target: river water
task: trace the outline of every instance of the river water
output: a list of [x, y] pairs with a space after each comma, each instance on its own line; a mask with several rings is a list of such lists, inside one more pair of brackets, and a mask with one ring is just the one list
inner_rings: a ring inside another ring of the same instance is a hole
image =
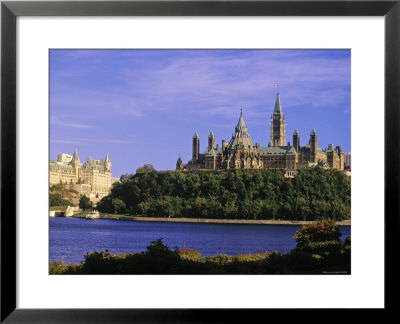
[[[147, 246], [153, 241], [160, 238], [172, 249], [176, 247], [199, 250], [202, 256], [208, 256], [223, 253], [230, 255], [235, 255], [243, 253], [254, 253], [275, 250], [284, 253], [288, 252], [297, 245], [293, 237], [302, 226], [230, 224], [180, 223], [158, 222], [125, 221], [103, 219], [95, 220], [90, 220], [75, 218], [58, 217], [49, 219], [50, 224], [50, 258], [52, 262], [63, 259], [66, 263], [78, 263], [84, 260], [84, 254], [88, 252], [106, 250], [113, 253], [134, 252], [145, 251]], [[340, 226], [341, 238], [343, 240], [350, 235], [350, 226]]]

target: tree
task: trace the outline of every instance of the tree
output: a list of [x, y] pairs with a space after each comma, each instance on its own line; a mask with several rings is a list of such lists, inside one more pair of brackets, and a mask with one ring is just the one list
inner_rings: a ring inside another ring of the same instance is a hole
[[81, 197], [79, 201], [79, 208], [82, 209], [90, 209], [92, 206], [90, 199], [84, 195], [82, 196]]
[[146, 164], [141, 167], [137, 168], [136, 173], [143, 173], [153, 171], [155, 170], [153, 166], [154, 165], [149, 164]]
[[50, 193], [49, 198], [49, 203], [50, 207], [57, 206], [74, 206], [73, 203], [68, 200], [63, 199], [61, 195], [62, 194], [57, 193], [53, 194]]
[[296, 232], [294, 239], [298, 242], [297, 246], [302, 247], [310, 243], [330, 241], [340, 241], [341, 234], [338, 226], [334, 221], [330, 219], [318, 221], [308, 225], [303, 225], [302, 229]]
[[120, 214], [125, 212], [126, 205], [125, 204], [122, 200], [118, 198], [114, 198], [112, 201], [112, 204], [114, 208], [115, 212]]
[[109, 194], [109, 196], [103, 197], [97, 204], [96, 208], [99, 212], [106, 213], [113, 213], [115, 212], [114, 207], [112, 203], [112, 198]]
[[131, 174], [127, 174], [129, 173], [121, 175], [120, 180], [121, 183], [123, 183], [132, 178], [134, 176]]

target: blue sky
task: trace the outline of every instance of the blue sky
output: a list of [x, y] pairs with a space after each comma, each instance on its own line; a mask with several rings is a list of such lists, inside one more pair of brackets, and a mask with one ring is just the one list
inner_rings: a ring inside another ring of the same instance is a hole
[[292, 142], [292, 135], [295, 128], [300, 132], [300, 145], [307, 144], [312, 127], [316, 129], [318, 136], [318, 146], [325, 149], [329, 144], [340, 145], [344, 151], [350, 151], [351, 89], [350, 50], [50, 50], [50, 159], [56, 159], [59, 152], [72, 154], [76, 147], [82, 164], [90, 155], [97, 159], [103, 159], [108, 152], [112, 165], [113, 178], [134, 171], [141, 165], [151, 162], [157, 170], [175, 169], [176, 160], [180, 154], [185, 164], [191, 157], [191, 141], [195, 131], [199, 132], [201, 152], [206, 148], [208, 135], [212, 130], [220, 147], [223, 139], [229, 141], [239, 117], [242, 104], [244, 118], [253, 141], [267, 147], [270, 134], [270, 117], [274, 106], [277, 90], [272, 86], [278, 83], [283, 111], [286, 119], [286, 140]]

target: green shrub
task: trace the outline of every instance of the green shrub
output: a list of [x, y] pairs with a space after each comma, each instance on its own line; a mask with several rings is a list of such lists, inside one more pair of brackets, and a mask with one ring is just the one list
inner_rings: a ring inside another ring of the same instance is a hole
[[323, 242], [308, 242], [300, 247], [297, 248], [297, 250], [301, 249], [303, 251], [307, 252], [311, 254], [318, 254], [323, 255], [321, 254], [339, 253], [344, 249], [344, 245], [342, 242], [338, 241], [325, 241]]
[[179, 251], [179, 255], [183, 260], [198, 261], [196, 262], [201, 261], [201, 252], [197, 250], [191, 249], [184, 249]]
[[311, 242], [338, 241], [341, 235], [338, 226], [332, 219], [328, 219], [324, 220], [318, 221], [308, 225], [303, 225], [302, 229], [296, 232], [294, 239], [298, 242], [297, 246], [300, 247], [307, 244]]
[[61, 194], [57, 193], [52, 194], [51, 192], [49, 195], [49, 203], [50, 207], [57, 206], [74, 206], [74, 204], [68, 200], [62, 198]]

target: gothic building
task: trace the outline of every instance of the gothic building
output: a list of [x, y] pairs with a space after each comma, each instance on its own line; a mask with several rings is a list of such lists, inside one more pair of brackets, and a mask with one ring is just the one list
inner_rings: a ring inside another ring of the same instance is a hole
[[185, 165], [179, 157], [176, 166], [177, 170], [221, 169], [240, 168], [250, 168], [254, 169], [271, 168], [278, 168], [290, 170], [313, 167], [333, 168], [343, 170], [344, 166], [344, 157], [339, 145], [335, 149], [331, 143], [325, 150], [318, 147], [318, 137], [315, 128], [310, 133], [308, 144], [300, 146], [300, 135], [296, 129], [293, 134], [293, 145], [286, 141], [286, 125], [279, 94], [278, 92], [271, 120], [270, 137], [268, 147], [261, 147], [259, 143], [254, 144], [249, 133], [241, 112], [234, 134], [229, 142], [222, 140], [222, 146], [215, 145], [215, 137], [212, 131], [208, 137], [208, 144], [206, 150], [200, 154], [200, 137], [196, 131], [192, 140], [192, 159]]
[[73, 156], [63, 153], [59, 153], [57, 161], [51, 160], [50, 163], [50, 185], [62, 183], [72, 184], [77, 191], [88, 196], [92, 196], [96, 198], [100, 198], [108, 194], [112, 184], [116, 179], [111, 178], [111, 163], [108, 154], [106, 154], [105, 160], [95, 160], [89, 157], [84, 164], [81, 163], [76, 149]]

